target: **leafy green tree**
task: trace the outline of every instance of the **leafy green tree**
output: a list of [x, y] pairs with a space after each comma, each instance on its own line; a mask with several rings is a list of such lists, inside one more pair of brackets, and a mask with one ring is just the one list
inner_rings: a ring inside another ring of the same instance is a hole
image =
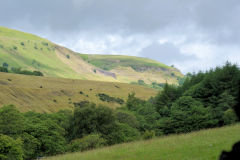
[[[32, 156], [37, 154], [37, 156], [53, 155], [66, 152], [65, 151], [66, 141], [64, 137], [65, 133], [65, 130], [51, 119], [48, 115], [41, 114], [37, 113], [30, 112], [25, 114], [26, 119], [26, 124], [24, 132], [28, 134], [27, 136], [25, 135], [23, 136], [24, 140], [24, 145], [27, 146], [33, 147], [32, 151], [35, 147], [36, 149]], [[29, 139], [35, 140], [33, 141], [29, 141]], [[35, 143], [32, 146], [31, 143]]]
[[162, 109], [166, 110], [166, 107], [170, 109], [170, 108], [172, 104], [172, 102], [174, 102], [180, 95], [178, 88], [174, 86], [166, 84], [164, 87], [164, 90], [157, 95], [155, 99], [155, 106], [157, 111], [161, 114], [162, 114], [164, 115], [160, 115], [164, 117], [164, 116], [168, 116], [168, 112], [164, 111], [164, 113], [161, 111]]
[[4, 135], [14, 136], [12, 137], [19, 135], [23, 132], [24, 126], [24, 118], [18, 110], [12, 105], [8, 105], [10, 106], [4, 106], [1, 108], [0, 109], [0, 134], [6, 134]]
[[142, 105], [146, 103], [146, 102], [140, 99], [135, 97], [135, 93], [132, 93], [128, 95], [128, 100], [127, 98], [126, 107], [129, 109], [127, 110], [133, 111], [137, 111], [137, 110], [139, 107], [139, 105]]
[[113, 125], [114, 125], [115, 121], [114, 113], [113, 112], [110, 108], [102, 106], [95, 107], [97, 106], [95, 104], [91, 104], [87, 103], [82, 107], [75, 107], [74, 113], [73, 124], [73, 139], [77, 138], [81, 138], [85, 135], [93, 133], [97, 133], [106, 134], [110, 133]]
[[8, 68], [9, 64], [8, 66], [8, 63], [4, 62], [2, 65], [3, 66], [1, 67]]
[[21, 140], [19, 139], [15, 140], [12, 138], [6, 135], [0, 134], [0, 159], [3, 160], [23, 160], [23, 153], [21, 145]]
[[41, 143], [37, 138], [32, 135], [29, 134], [25, 132], [21, 135], [20, 136], [23, 143], [22, 147], [23, 149], [23, 153], [24, 153], [23, 157], [25, 160], [29, 160], [33, 159], [37, 157], [39, 153], [38, 153], [40, 149], [41, 145]]
[[139, 126], [139, 122], [137, 120], [136, 116], [132, 113], [128, 111], [121, 110], [117, 110], [115, 114], [116, 116], [116, 118], [118, 122], [127, 124], [132, 127], [134, 128], [138, 128]]
[[238, 118], [236, 115], [235, 111], [233, 109], [229, 109], [225, 111], [223, 115], [223, 120], [225, 125], [232, 124], [236, 122], [237, 122]]
[[3, 72], [8, 73], [8, 69], [5, 67], [0, 67], [0, 72]]
[[209, 109], [204, 107], [201, 103], [201, 102], [198, 101], [189, 96], [185, 96], [178, 99], [173, 105], [171, 111], [172, 126], [174, 129], [175, 133], [179, 133], [188, 132], [195, 130], [199, 130], [200, 129], [209, 127], [211, 124], [212, 123], [210, 114], [209, 113]]
[[135, 128], [133, 128], [126, 124], [122, 123], [120, 123], [116, 122], [112, 129], [112, 131], [107, 134], [103, 135], [103, 136], [107, 141], [108, 144], [111, 145], [120, 143], [133, 141], [138, 139], [140, 138], [140, 134], [138, 130]]

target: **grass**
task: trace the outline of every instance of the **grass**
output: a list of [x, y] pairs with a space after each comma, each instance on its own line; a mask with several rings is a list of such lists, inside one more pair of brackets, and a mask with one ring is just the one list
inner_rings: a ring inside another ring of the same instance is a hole
[[107, 70], [111, 70], [115, 68], [120, 66], [125, 67], [133, 67], [134, 69], [134, 66], [139, 67], [160, 67], [166, 69], [172, 68], [168, 66], [159, 62], [146, 58], [136, 57], [132, 56], [114, 55], [94, 55], [80, 54], [81, 57], [86, 61], [102, 69]]
[[[0, 65], [5, 62], [9, 64], [9, 68], [14, 67], [20, 67], [27, 70], [38, 70], [44, 73], [45, 76], [52, 77], [79, 79], [104, 81], [113, 82], [120, 82], [127, 83], [136, 82], [140, 79], [142, 79], [149, 84], [152, 82], [164, 83], [167, 81], [170, 83], [177, 83], [177, 77], [184, 76], [179, 71], [161, 63], [149, 59], [136, 57], [126, 56], [97, 55], [89, 55], [79, 54], [51, 42], [43, 38], [31, 34], [18, 31], [2, 27], [0, 27]], [[163, 70], [156, 72], [147, 70], [143, 72], [138, 71], [139, 68], [146, 68], [149, 67], [161, 67]], [[97, 70], [100, 68], [109, 70], [117, 76], [115, 77], [102, 73]], [[170, 76], [172, 72], [177, 76]]]
[[46, 158], [45, 160], [217, 160], [222, 150], [230, 150], [232, 146], [235, 142], [240, 140], [240, 124], [236, 124], [236, 125], [213, 129], [204, 130], [187, 134], [177, 135], [172, 135], [164, 137], [152, 139], [153, 140], [135, 142], [126, 144], [122, 144], [95, 150], [83, 152], [61, 155], [53, 157]]
[[0, 106], [4, 105], [13, 104], [21, 111], [23, 112], [32, 110], [38, 112], [54, 112], [58, 111], [62, 109], [73, 109], [74, 105], [72, 104], [75, 102], [80, 102], [85, 100], [99, 104], [103, 104], [112, 108], [115, 108], [121, 106], [116, 102], [109, 102], [100, 100], [98, 94], [103, 94], [110, 95], [115, 98], [120, 98], [126, 101], [129, 93], [134, 92], [136, 93], [136, 96], [142, 99], [147, 99], [151, 97], [156, 95], [158, 91], [153, 89], [141, 86], [126, 84], [127, 83], [107, 82], [95, 81], [71, 79], [60, 78], [42, 77], [30, 76], [7, 73], [0, 73]]

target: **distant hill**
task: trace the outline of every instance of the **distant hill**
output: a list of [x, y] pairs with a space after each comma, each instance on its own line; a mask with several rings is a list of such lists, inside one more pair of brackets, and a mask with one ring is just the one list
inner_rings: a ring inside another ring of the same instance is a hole
[[[112, 108], [120, 107], [122, 102], [126, 102], [129, 93], [134, 92], [136, 93], [136, 96], [142, 99], [147, 99], [151, 97], [156, 95], [158, 91], [154, 89], [149, 88], [142, 86], [123, 83], [113, 82], [104, 82], [87, 80], [83, 80], [60, 78], [42, 77], [30, 76], [8, 73], [0, 73], [0, 106], [12, 104], [16, 106], [20, 111], [24, 112], [28, 111], [45, 112], [55, 112], [64, 109], [74, 109], [74, 103], [79, 103], [85, 101], [93, 102], [98, 104], [102, 104]], [[102, 99], [101, 100], [101, 95], [108, 98]]]
[[180, 71], [175, 68], [168, 66], [156, 61], [144, 58], [128, 56], [100, 55], [80, 54], [53, 43], [47, 40], [31, 34], [18, 31], [2, 27], [0, 27], [0, 65], [7, 62], [9, 69], [12, 67], [21, 67], [22, 69], [33, 70], [37, 70], [43, 72], [45, 76], [88, 80], [92, 80], [114, 82], [120, 82], [129, 83], [136, 82], [139, 80], [143, 80], [146, 84], [150, 84], [154, 82], [159, 83], [177, 83], [179, 79], [183, 76]]

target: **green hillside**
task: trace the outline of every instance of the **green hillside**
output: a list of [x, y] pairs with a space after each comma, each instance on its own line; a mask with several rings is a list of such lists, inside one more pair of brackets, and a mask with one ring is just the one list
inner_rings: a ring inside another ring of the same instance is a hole
[[7, 63], [10, 69], [13, 67], [21, 67], [22, 69], [33, 70], [37, 70], [43, 72], [45, 76], [78, 79], [93, 80], [113, 82], [122, 82], [127, 83], [136, 82], [143, 79], [145, 83], [150, 84], [153, 82], [164, 83], [167, 81], [170, 83], [177, 83], [179, 78], [183, 76], [177, 69], [165, 65], [159, 62], [144, 58], [125, 56], [97, 55], [78, 54], [68, 49], [53, 43], [47, 40], [34, 35], [10, 29], [2, 27], [0, 27], [0, 65]]
[[75, 153], [71, 154], [61, 155], [54, 157], [46, 158], [46, 160], [217, 160], [222, 150], [230, 150], [234, 143], [240, 140], [240, 126], [238, 123], [237, 125], [214, 129], [204, 130], [187, 134], [175, 135], [168, 136], [160, 138], [153, 139], [148, 141], [142, 141], [108, 147], [96, 150], [79, 153]]
[[134, 70], [139, 71], [146, 69], [145, 70], [153, 68], [158, 68], [167, 69], [172, 68], [166, 65], [150, 59], [138, 57], [131, 56], [117, 55], [94, 55], [80, 54], [81, 57], [86, 61], [102, 69], [107, 70], [111, 70], [118, 67], [132, 67]]
[[45, 112], [54, 112], [58, 111], [62, 109], [74, 109], [74, 104], [83, 101], [88, 101], [108, 106], [112, 108], [115, 108], [121, 105], [115, 102], [111, 102], [101, 101], [98, 95], [103, 93], [112, 97], [119, 98], [126, 101], [129, 93], [135, 92], [137, 97], [143, 99], [147, 99], [157, 94], [157, 90], [141, 86], [115, 82], [105, 82], [85, 80], [79, 80], [59, 78], [43, 77], [30, 76], [7, 73], [0, 73], [0, 108], [4, 105], [14, 104], [19, 110], [24, 112], [28, 111]]

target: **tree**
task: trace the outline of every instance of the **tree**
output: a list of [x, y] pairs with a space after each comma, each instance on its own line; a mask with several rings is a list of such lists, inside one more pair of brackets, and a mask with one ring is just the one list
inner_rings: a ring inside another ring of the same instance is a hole
[[1, 65], [3, 66], [1, 67], [8, 68], [9, 65], [5, 62]]
[[98, 106], [97, 108], [95, 104], [86, 103], [84, 106], [80, 107], [75, 107], [73, 121], [73, 139], [77, 138], [81, 138], [85, 135], [93, 133], [97, 133], [106, 134], [110, 133], [113, 125], [114, 125], [115, 121], [115, 118], [113, 112], [110, 108], [103, 106]]
[[121, 110], [117, 110], [119, 111], [116, 111], [115, 116], [116, 114], [116, 118], [118, 122], [127, 124], [132, 127], [134, 128], [138, 128], [139, 126], [139, 122], [137, 120], [136, 116], [132, 113], [128, 111]]
[[4, 106], [1, 108], [0, 109], [0, 134], [6, 134], [4, 135], [14, 136], [18, 135], [22, 133], [24, 128], [24, 118], [21, 114], [13, 105], [8, 105], [10, 106]]
[[3, 160], [23, 160], [23, 152], [21, 146], [22, 145], [20, 139], [15, 140], [12, 138], [6, 135], [4, 135], [0, 134], [0, 159]]
[[[167, 107], [169, 110], [172, 104], [172, 102], [174, 102], [180, 95], [178, 88], [174, 86], [166, 84], [164, 87], [164, 90], [161, 92], [159, 92], [155, 99], [155, 106], [157, 111], [161, 114], [163, 112], [160, 110], [164, 109], [165, 111], [166, 107]], [[163, 116], [169, 116], [164, 114], [165, 115], [160, 115]]]
[[[53, 155], [66, 152], [65, 151], [66, 143], [65, 137], [64, 139], [65, 131], [65, 130], [50, 118], [49, 115], [30, 112], [25, 114], [25, 116], [26, 120], [24, 133], [26, 133], [27, 134], [23, 135], [24, 145], [25, 147], [28, 146], [35, 148], [36, 148], [35, 153], [34, 151], [32, 156], [40, 156]], [[34, 143], [34, 145], [30, 144]]]
[[203, 128], [207, 128], [211, 126], [213, 122], [212, 122], [210, 114], [209, 108], [206, 108], [198, 101], [189, 96], [182, 96], [184, 97], [180, 97], [175, 103], [173, 103], [171, 110], [171, 125], [173, 128], [175, 133], [179, 133], [188, 132], [195, 130], [198, 130]]
[[4, 72], [8, 73], [8, 69], [5, 67], [0, 67], [0, 72]]

